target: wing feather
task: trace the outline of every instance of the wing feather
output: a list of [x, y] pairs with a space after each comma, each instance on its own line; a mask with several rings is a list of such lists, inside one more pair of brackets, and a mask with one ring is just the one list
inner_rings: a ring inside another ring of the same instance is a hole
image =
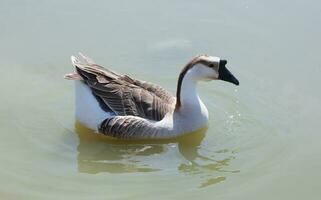
[[176, 99], [168, 92], [160, 86], [150, 83], [132, 78], [126, 75], [121, 75], [95, 64], [93, 60], [81, 54], [81, 56], [84, 62], [80, 62], [78, 58], [72, 57], [73, 64], [76, 68], [77, 72], [91, 89], [93, 94], [98, 97], [112, 110], [118, 115], [123, 116], [138, 116], [145, 119], [159, 121], [169, 112], [173, 112]]
[[107, 135], [113, 137], [124, 139], [135, 139], [150, 138], [158, 134], [159, 134], [159, 130], [154, 127], [153, 123], [145, 119], [139, 117], [131, 116], [114, 116], [116, 117], [109, 118], [102, 122], [99, 128], [99, 132], [105, 135]]

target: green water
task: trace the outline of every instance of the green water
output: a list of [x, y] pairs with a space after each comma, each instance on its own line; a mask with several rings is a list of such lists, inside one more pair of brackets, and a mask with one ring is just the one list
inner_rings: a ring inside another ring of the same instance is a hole
[[[233, 1], [73, 1], [0, 0], [0, 167], [0, 199], [185, 199], [320, 199], [321, 137], [319, 129], [321, 116], [320, 100], [321, 48], [321, 3], [317, 1], [257, 1], [251, 0]], [[239, 87], [219, 81], [199, 84], [200, 94], [210, 113], [210, 126], [205, 134], [188, 140], [161, 144], [115, 144], [90, 134], [84, 129], [76, 126], [74, 116], [74, 95], [72, 82], [63, 80], [62, 76], [72, 70], [69, 57], [79, 51], [91, 56], [95, 61], [120, 73], [126, 73], [134, 77], [156, 83], [175, 93], [177, 77], [180, 70], [194, 55], [205, 53], [227, 59], [229, 68], [240, 81]]]

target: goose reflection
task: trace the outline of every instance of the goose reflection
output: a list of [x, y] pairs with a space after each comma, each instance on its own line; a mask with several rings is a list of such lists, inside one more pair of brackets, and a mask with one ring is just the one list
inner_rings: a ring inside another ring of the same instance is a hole
[[[171, 159], [172, 153], [168, 151], [178, 150], [184, 161], [177, 159], [171, 161], [170, 164], [174, 166], [175, 169], [183, 173], [192, 174], [206, 173], [207, 170], [211, 175], [215, 171], [224, 171], [222, 168], [227, 165], [232, 158], [228, 157], [221, 160], [216, 160], [199, 154], [199, 148], [205, 136], [206, 128], [179, 138], [167, 140], [159, 140], [127, 141], [115, 139], [104, 135], [93, 134], [92, 130], [88, 129], [78, 122], [76, 122], [75, 125], [76, 131], [79, 137], [78, 154], [78, 171], [82, 173], [87, 173], [94, 174], [102, 172], [116, 173], [152, 172], [167, 169], [169, 161], [165, 164], [161, 160]], [[206, 181], [202, 180], [201, 187], [204, 187], [225, 180], [225, 177], [219, 176], [220, 177], [207, 176]], [[179, 148], [171, 148], [176, 146]]]
[[93, 174], [102, 172], [117, 173], [144, 172], [158, 171], [163, 169], [157, 166], [157, 160], [159, 163], [159, 155], [164, 154], [171, 148], [171, 144], [178, 145], [179, 152], [188, 160], [193, 160], [199, 156], [197, 152], [200, 145], [205, 135], [207, 128], [205, 128], [197, 132], [189, 134], [181, 138], [165, 140], [159, 140], [127, 141], [115, 139], [104, 135], [93, 134], [91, 130], [85, 127], [77, 121], [74, 126], [79, 137], [78, 154], [78, 171], [80, 172]]
[[[226, 170], [231, 160], [235, 159], [234, 154], [235, 152], [231, 151], [228, 149], [219, 150], [214, 152], [215, 157], [222, 157], [216, 159], [206, 156], [201, 155], [198, 150], [199, 150], [200, 142], [192, 145], [188, 141], [179, 143], [178, 147], [179, 151], [184, 158], [189, 162], [185, 163], [181, 163], [178, 167], [178, 170], [183, 173], [191, 175], [201, 175], [206, 178], [200, 180], [201, 184], [197, 187], [202, 188], [219, 183], [226, 180], [226, 176], [224, 176], [224, 173], [238, 173], [240, 170]], [[219, 175], [216, 174], [219, 173]]]

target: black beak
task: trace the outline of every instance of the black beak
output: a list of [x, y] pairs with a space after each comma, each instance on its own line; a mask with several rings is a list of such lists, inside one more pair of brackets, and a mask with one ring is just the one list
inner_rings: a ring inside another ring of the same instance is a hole
[[232, 83], [236, 85], [239, 85], [239, 82], [233, 75], [225, 66], [227, 63], [227, 61], [225, 60], [220, 60], [219, 67], [219, 77], [217, 77], [221, 80], [226, 81]]

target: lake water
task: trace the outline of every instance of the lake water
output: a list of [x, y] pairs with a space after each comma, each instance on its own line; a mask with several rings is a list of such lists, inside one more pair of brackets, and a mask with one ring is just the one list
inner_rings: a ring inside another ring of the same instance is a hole
[[[221, 1], [72, 1], [0, 0], [0, 137], [0, 199], [54, 199], [270, 199], [320, 199], [321, 137], [319, 128], [321, 117], [321, 93], [320, 86], [321, 64], [321, 3], [317, 1], [257, 1], [251, 0]], [[205, 53], [227, 59], [229, 68], [240, 81], [240, 87], [220, 81], [199, 84], [200, 94], [210, 113], [210, 124], [207, 131], [181, 141], [164, 143], [117, 143], [95, 136], [74, 120], [74, 84], [61, 78], [72, 69], [69, 57], [79, 51], [89, 55], [98, 63], [121, 73], [125, 73], [137, 78], [154, 82], [175, 93], [177, 77], [182, 67], [195, 55]]]

